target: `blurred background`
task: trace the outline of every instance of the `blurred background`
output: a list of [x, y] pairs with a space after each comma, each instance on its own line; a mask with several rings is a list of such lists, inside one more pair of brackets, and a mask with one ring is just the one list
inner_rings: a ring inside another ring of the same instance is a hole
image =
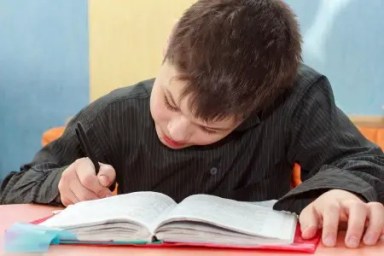
[[[118, 87], [129, 85], [156, 75], [161, 59], [163, 47], [173, 24], [195, 0], [54, 0], [0, 0], [0, 181], [10, 170], [18, 170], [21, 164], [28, 162], [41, 147], [42, 134], [50, 128], [65, 125], [66, 121], [91, 101]], [[285, 0], [297, 14], [304, 40], [303, 52], [305, 62], [327, 76], [332, 84], [338, 106], [354, 120], [375, 123], [383, 126], [384, 105], [384, 0]]]

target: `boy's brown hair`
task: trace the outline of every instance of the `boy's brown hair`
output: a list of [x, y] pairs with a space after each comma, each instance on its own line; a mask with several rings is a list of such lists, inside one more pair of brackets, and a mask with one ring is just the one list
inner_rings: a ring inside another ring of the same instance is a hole
[[275, 100], [292, 86], [301, 58], [301, 38], [295, 15], [283, 1], [279, 0], [199, 0], [186, 11], [176, 26], [170, 39], [165, 59], [175, 66], [181, 75], [177, 78], [186, 81], [187, 85], [182, 96], [190, 95], [190, 108], [197, 117], [207, 121], [217, 120], [233, 115], [238, 118], [245, 118], [254, 112], [258, 113], [270, 107]]

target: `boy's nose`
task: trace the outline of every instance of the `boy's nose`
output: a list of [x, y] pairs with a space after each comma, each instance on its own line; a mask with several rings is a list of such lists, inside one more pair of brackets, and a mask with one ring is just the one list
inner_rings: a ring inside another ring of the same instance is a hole
[[171, 120], [168, 124], [168, 131], [171, 138], [172, 139], [177, 142], [181, 142], [186, 143], [190, 136], [190, 123], [186, 118], [182, 117], [178, 117]]

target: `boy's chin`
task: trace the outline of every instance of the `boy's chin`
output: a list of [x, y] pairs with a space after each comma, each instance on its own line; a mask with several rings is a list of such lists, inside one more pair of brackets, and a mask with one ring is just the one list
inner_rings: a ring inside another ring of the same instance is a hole
[[187, 145], [189, 146], [177, 146], [177, 147], [169, 145], [166, 143], [162, 141], [163, 145], [164, 145], [169, 148], [175, 150], [180, 150], [184, 149], [191, 146]]

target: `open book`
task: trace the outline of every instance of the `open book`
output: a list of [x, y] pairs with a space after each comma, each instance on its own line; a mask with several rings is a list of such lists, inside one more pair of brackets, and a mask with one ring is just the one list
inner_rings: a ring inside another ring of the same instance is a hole
[[157, 241], [169, 243], [224, 245], [231, 245], [235, 247], [250, 247], [260, 245], [274, 245], [291, 244], [294, 238], [297, 220], [296, 216], [290, 213], [274, 211], [271, 207], [249, 202], [244, 202], [221, 198], [216, 196], [201, 194], [193, 195], [186, 198], [178, 204], [169, 197], [163, 194], [155, 192], [134, 192], [134, 193], [119, 195], [101, 199], [81, 202], [70, 206], [39, 224], [46, 227], [64, 229], [74, 234], [78, 241], [89, 243], [105, 242], [120, 243], [152, 243]]

